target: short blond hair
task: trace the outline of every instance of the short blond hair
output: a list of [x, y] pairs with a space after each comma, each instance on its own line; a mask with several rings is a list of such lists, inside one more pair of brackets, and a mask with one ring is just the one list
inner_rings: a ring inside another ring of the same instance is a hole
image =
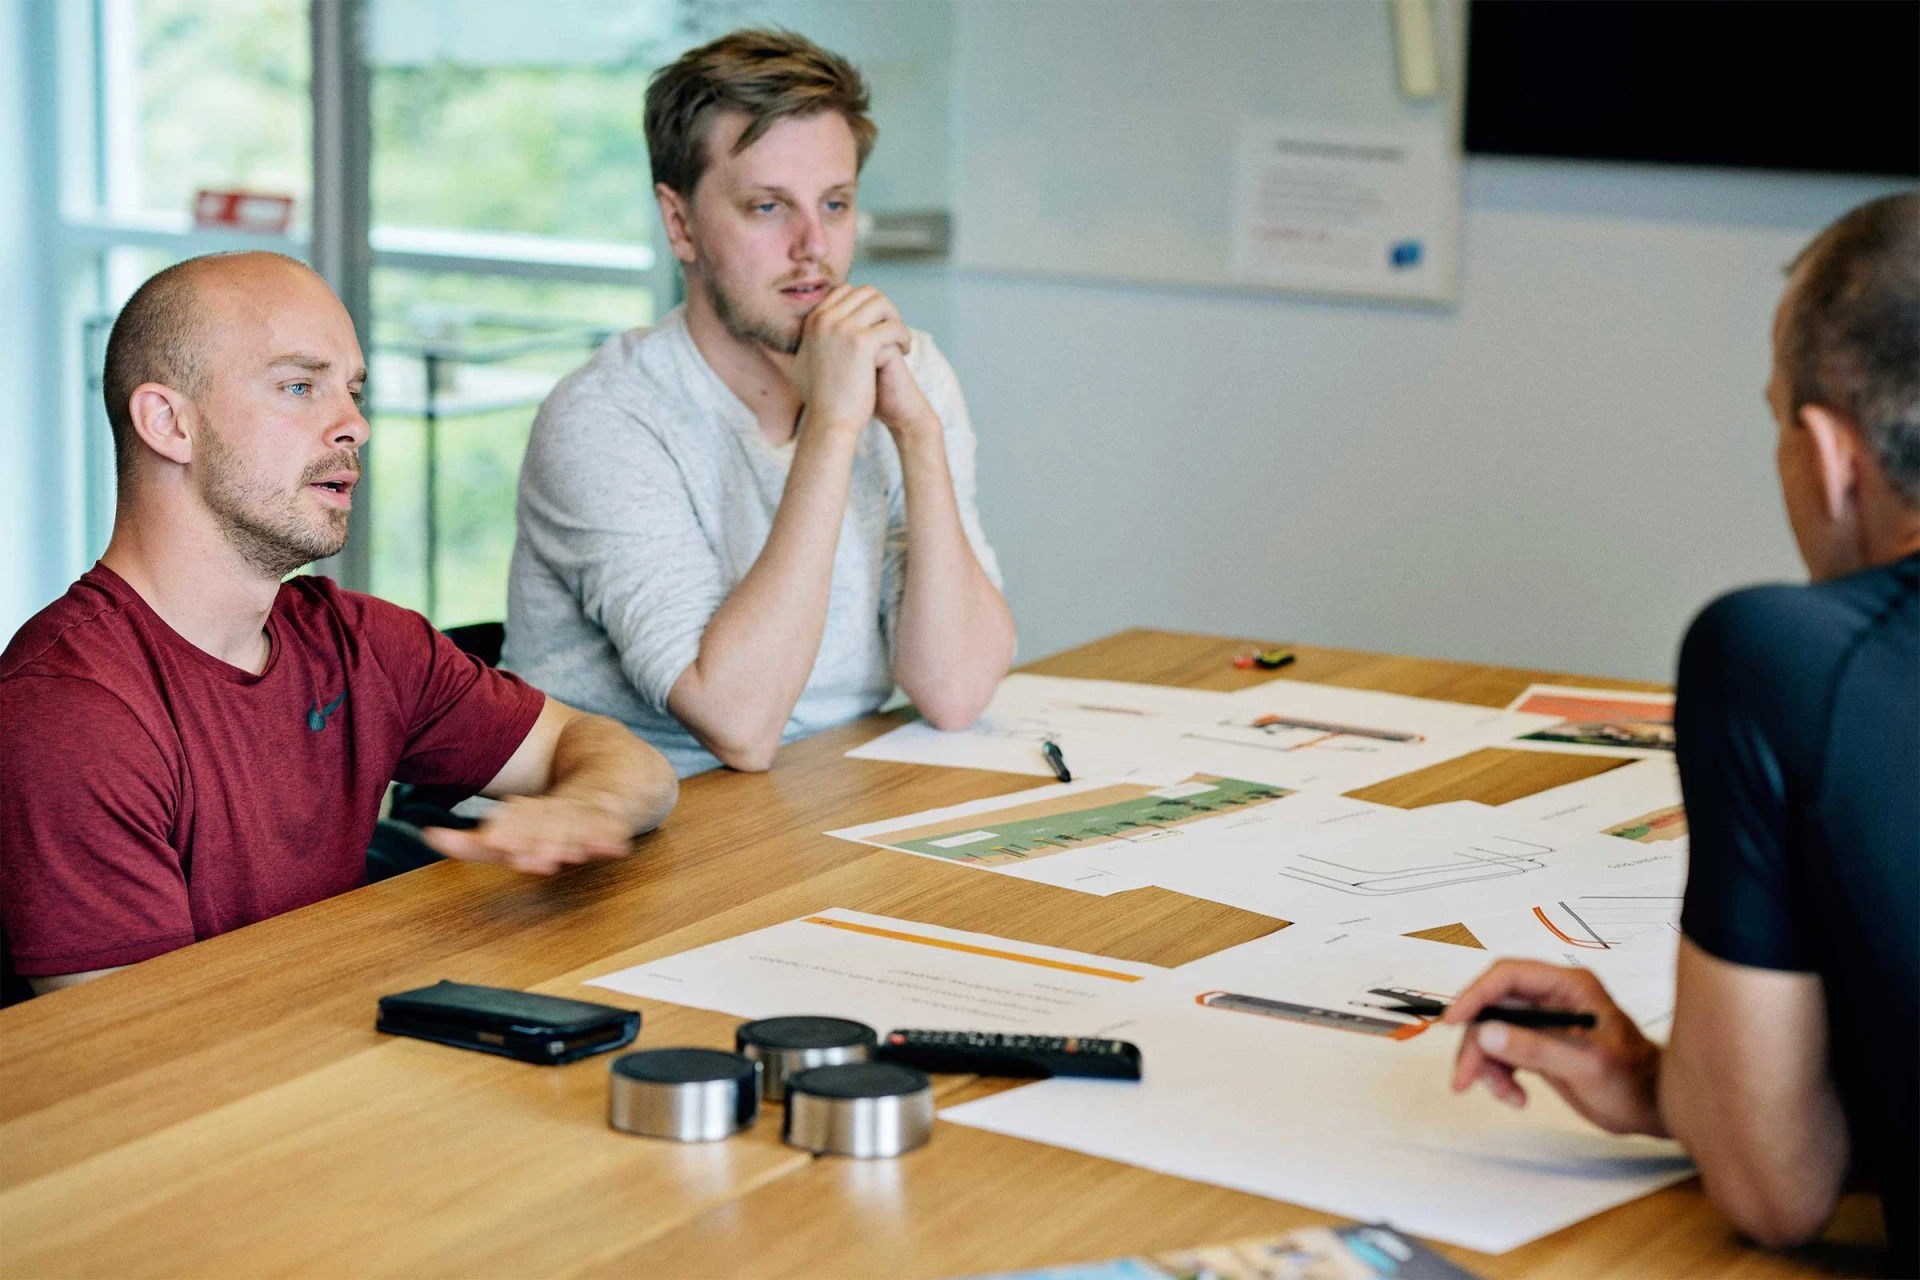
[[730, 109], [747, 113], [750, 122], [732, 148], [734, 155], [748, 148], [779, 120], [832, 111], [846, 119], [856, 142], [858, 166], [863, 167], [879, 131], [868, 115], [869, 91], [859, 71], [846, 59], [793, 32], [779, 29], [741, 29], [690, 51], [652, 76], [645, 99], [645, 129], [653, 180], [690, 197], [708, 165], [707, 141], [715, 116]]

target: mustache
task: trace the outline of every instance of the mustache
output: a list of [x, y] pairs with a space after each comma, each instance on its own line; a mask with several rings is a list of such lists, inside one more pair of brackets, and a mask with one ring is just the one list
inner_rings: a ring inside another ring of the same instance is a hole
[[815, 278], [824, 279], [830, 288], [842, 283], [837, 273], [824, 262], [795, 272], [775, 283], [774, 288], [778, 290]]
[[304, 485], [318, 481], [342, 471], [350, 471], [358, 475], [361, 470], [358, 450], [341, 450], [309, 465], [302, 473], [299, 483]]

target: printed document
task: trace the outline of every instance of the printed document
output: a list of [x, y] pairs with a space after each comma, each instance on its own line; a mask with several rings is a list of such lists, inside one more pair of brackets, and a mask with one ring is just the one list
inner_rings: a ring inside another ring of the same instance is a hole
[[1171, 743], [1191, 723], [1205, 723], [1218, 714], [1231, 695], [1221, 692], [1121, 682], [1013, 673], [1004, 679], [983, 715], [968, 729], [944, 733], [921, 721], [902, 726], [847, 753], [848, 758], [882, 760], [1045, 776], [1053, 776], [1041, 749], [1044, 741], [1055, 741], [1076, 778], [1143, 776], [1143, 771], [1181, 771]]
[[1292, 825], [1311, 828], [1334, 813], [1386, 812], [1385, 807], [1321, 794], [1300, 794], [1266, 784], [1192, 773], [1171, 785], [1091, 780], [1048, 786], [831, 832], [831, 836], [1102, 896], [1155, 883], [1155, 869], [1166, 860], [1177, 860], [1252, 821], [1276, 828]]
[[1588, 968], [1600, 978], [1617, 1004], [1652, 1038], [1663, 1039], [1673, 1013], [1682, 895], [1670, 880], [1612, 892], [1589, 893], [1539, 903], [1531, 908], [1468, 918], [1462, 922], [1489, 953]]
[[849, 757], [1051, 776], [1041, 745], [1055, 741], [1076, 780], [1096, 778], [1169, 784], [1198, 771], [1297, 789], [1351, 790], [1557, 724], [1559, 717], [1281, 679], [1233, 693], [1018, 674], [1007, 676], [980, 720], [970, 729], [945, 733], [916, 721], [850, 751]]
[[1674, 694], [1535, 684], [1512, 702], [1508, 711], [1552, 716], [1554, 724], [1521, 734], [1504, 746], [1520, 749], [1615, 756], [1647, 756], [1672, 753], [1674, 749], [1673, 709]]
[[1347, 791], [1421, 769], [1553, 724], [1551, 716], [1281, 678], [1231, 694], [1231, 713], [1183, 735], [1183, 745], [1217, 771], [1238, 773], [1298, 788], [1313, 786]]
[[1571, 830], [1598, 832], [1642, 843], [1674, 842], [1685, 849], [1688, 833], [1677, 768], [1671, 753], [1667, 753], [1626, 764], [1595, 776], [1519, 799], [1499, 807], [1504, 814], [1559, 825]]
[[831, 1015], [864, 1022], [881, 1035], [894, 1028], [1029, 1031], [1057, 1034], [1091, 1034], [1108, 1016], [1095, 1012], [1103, 1002], [1163, 968], [838, 908], [834, 908], [589, 980], [589, 984], [632, 995], [754, 1018], [790, 1015]]
[[1417, 939], [1294, 927], [1147, 979], [1102, 1010], [1113, 1018], [1099, 1033], [1133, 1040], [1141, 1047], [1145, 1079], [1137, 1084], [1057, 1078], [944, 1110], [941, 1118], [1365, 1220], [1386, 1220], [1406, 1231], [1489, 1252], [1502, 1252], [1692, 1174], [1677, 1143], [1605, 1135], [1577, 1116], [1549, 1087], [1530, 1088], [1527, 1108], [1515, 1111], [1478, 1089], [1456, 1097], [1448, 1083], [1458, 1032], [1433, 1025], [1434, 1014], [1486, 968], [1485, 953]]
[[[1685, 855], [1672, 844], [1643, 845], [1599, 835], [1570, 834], [1543, 824], [1516, 821], [1491, 807], [1465, 801], [1405, 811], [1378, 805], [1317, 827], [1278, 826], [1294, 799], [1237, 817], [1229, 830], [1224, 822], [1189, 832], [1178, 858], [1158, 858], [1150, 873], [1151, 884], [1292, 922], [1401, 933], [1458, 922], [1471, 915], [1525, 908], [1571, 894], [1609, 891], [1663, 879], [1677, 893], [1685, 875]], [[1109, 855], [1104, 867], [1122, 878], [1143, 875], [1144, 849]]]

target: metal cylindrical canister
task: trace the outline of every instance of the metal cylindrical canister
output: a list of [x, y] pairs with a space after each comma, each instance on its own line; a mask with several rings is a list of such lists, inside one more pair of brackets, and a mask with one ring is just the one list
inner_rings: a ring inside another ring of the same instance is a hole
[[891, 1063], [866, 1062], [816, 1068], [788, 1077], [783, 1139], [789, 1145], [819, 1153], [871, 1158], [896, 1156], [926, 1144], [932, 1133], [934, 1106], [929, 1077], [915, 1069]]
[[616, 1058], [610, 1066], [609, 1124], [617, 1129], [638, 1135], [684, 1141], [711, 1141], [725, 1138], [753, 1124], [759, 1109], [759, 1065], [738, 1054], [706, 1048], [666, 1048], [633, 1053]]
[[787, 1079], [798, 1072], [826, 1066], [869, 1061], [878, 1038], [872, 1028], [849, 1019], [821, 1016], [784, 1016], [745, 1022], [736, 1031], [736, 1051], [762, 1064], [762, 1087], [765, 1100], [780, 1101], [785, 1097]]

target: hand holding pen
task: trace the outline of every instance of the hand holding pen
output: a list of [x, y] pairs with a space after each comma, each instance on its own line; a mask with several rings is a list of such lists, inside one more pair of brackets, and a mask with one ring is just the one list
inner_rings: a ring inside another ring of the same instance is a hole
[[1454, 1000], [1440, 1021], [1466, 1027], [1454, 1067], [1452, 1088], [1463, 1093], [1479, 1080], [1499, 1100], [1517, 1108], [1525, 1105], [1528, 1096], [1516, 1076], [1519, 1070], [1537, 1071], [1579, 1113], [1608, 1132], [1666, 1135], [1656, 1099], [1660, 1051], [1610, 998], [1598, 978], [1587, 970], [1523, 960], [1501, 959]]

